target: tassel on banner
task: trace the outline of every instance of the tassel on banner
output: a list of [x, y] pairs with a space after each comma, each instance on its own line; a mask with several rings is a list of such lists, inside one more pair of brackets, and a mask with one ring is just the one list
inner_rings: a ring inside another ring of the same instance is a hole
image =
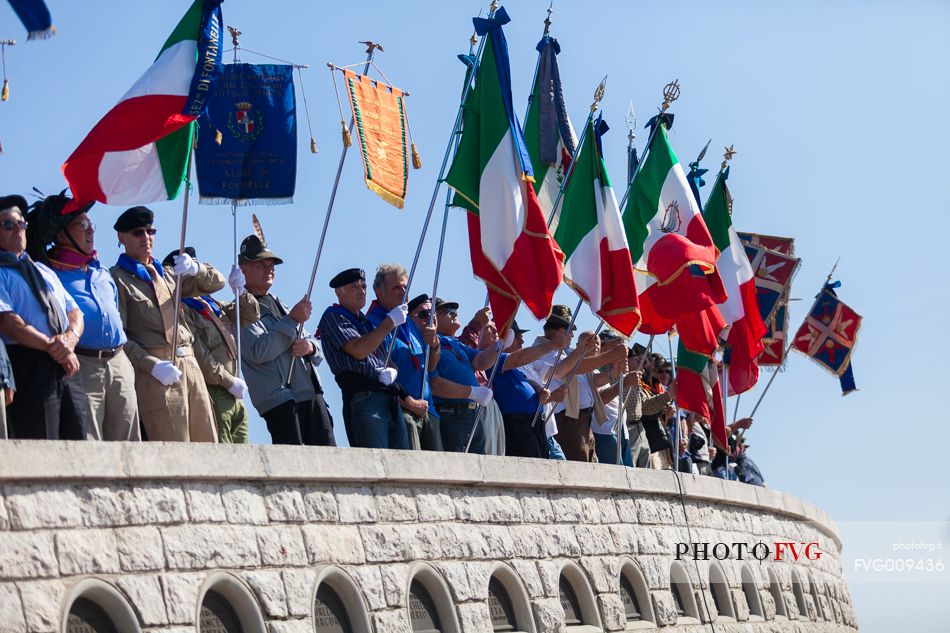
[[318, 150], [317, 145], [315, 140], [311, 135], [310, 142], [310, 150], [312, 154], [314, 154], [318, 153]]
[[341, 121], [342, 127], [342, 139], [344, 147], [348, 148], [352, 146], [352, 141], [351, 134], [345, 122]]
[[417, 170], [422, 168], [422, 164], [421, 157], [418, 151], [414, 142], [411, 145], [411, 152], [413, 168]]
[[7, 79], [4, 79], [3, 82], [2, 91], [0, 91], [0, 101], [8, 101], [10, 92], [9, 87], [9, 83]]

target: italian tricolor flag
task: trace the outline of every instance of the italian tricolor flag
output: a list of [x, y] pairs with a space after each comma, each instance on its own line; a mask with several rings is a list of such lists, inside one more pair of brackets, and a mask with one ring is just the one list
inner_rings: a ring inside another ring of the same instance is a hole
[[205, 107], [220, 69], [221, 55], [220, 39], [222, 24], [220, 0], [195, 0], [166, 41], [154, 62], [122, 98], [95, 126], [63, 165], [62, 169], [77, 205], [95, 201], [116, 205], [143, 204], [171, 199], [177, 196], [184, 178], [192, 143], [193, 122]]
[[599, 315], [610, 326], [628, 336], [632, 335], [640, 320], [632, 261], [614, 191], [607, 173], [600, 146], [601, 135], [607, 130], [606, 124], [599, 118], [596, 124], [590, 123], [570, 179], [565, 187], [559, 223], [554, 238], [566, 256], [564, 273], [565, 281], [589, 303], [592, 311]]
[[679, 407], [702, 416], [709, 422], [716, 445], [721, 448], [728, 448], [728, 432], [726, 427], [724, 405], [716, 364], [707, 356], [688, 351], [680, 339], [678, 347], [676, 362], [677, 369], [676, 373], [677, 389], [676, 397]]
[[731, 216], [731, 197], [726, 182], [729, 171], [728, 166], [718, 176], [703, 211], [703, 216], [715, 244], [720, 253], [717, 267], [728, 295], [727, 300], [719, 305], [719, 310], [730, 329], [728, 335], [729, 357], [728, 378], [730, 394], [739, 394], [752, 388], [757, 381], [759, 372], [755, 359], [763, 351], [762, 339], [766, 331], [757, 303], [754, 272], [732, 223]]
[[629, 198], [623, 213], [624, 228], [637, 275], [636, 279], [642, 316], [641, 331], [652, 335], [668, 332], [674, 325], [688, 349], [711, 355], [717, 346], [716, 335], [725, 325], [715, 306], [725, 301], [727, 296], [716, 268], [718, 253], [694, 196], [689, 187], [682, 167], [671, 147], [664, 124], [657, 121], [658, 128], [653, 135], [646, 157], [631, 186]]
[[558, 218], [553, 206], [576, 149], [577, 139], [566, 109], [557, 60], [560, 49], [558, 41], [549, 35], [544, 35], [536, 47], [539, 57], [524, 127], [524, 139], [534, 171], [535, 181], [534, 188], [545, 217], [549, 222], [551, 232], [556, 230]]
[[531, 166], [512, 106], [510, 73], [507, 44], [501, 26], [510, 21], [503, 7], [491, 18], [474, 20], [477, 34], [487, 36], [474, 86], [464, 104], [462, 137], [446, 180], [456, 193], [453, 204], [468, 210], [469, 239], [474, 273], [486, 282], [494, 318], [502, 332], [516, 315], [519, 301], [523, 301], [536, 318], [543, 319], [550, 313], [554, 292], [562, 280], [563, 256], [549, 232], [534, 190]]

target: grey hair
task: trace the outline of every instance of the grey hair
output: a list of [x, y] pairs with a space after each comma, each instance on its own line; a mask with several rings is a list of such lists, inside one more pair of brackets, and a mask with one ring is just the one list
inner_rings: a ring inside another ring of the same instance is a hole
[[399, 277], [407, 277], [408, 275], [406, 268], [399, 264], [382, 264], [377, 268], [373, 284], [373, 289], [378, 290], [382, 288], [388, 275], [393, 274]]

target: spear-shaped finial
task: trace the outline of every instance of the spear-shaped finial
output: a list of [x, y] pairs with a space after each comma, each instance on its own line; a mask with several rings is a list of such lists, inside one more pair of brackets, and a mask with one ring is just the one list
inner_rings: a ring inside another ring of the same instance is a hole
[[732, 144], [728, 147], [724, 148], [725, 150], [723, 157], [724, 159], [721, 165], [721, 169], [725, 169], [728, 163], [733, 157], [737, 152]]
[[499, 4], [498, 0], [492, 0], [489, 7], [489, 11], [490, 17], [496, 11], [499, 5]]
[[628, 129], [628, 133], [627, 137], [630, 144], [634, 142], [636, 138], [636, 130], [637, 120], [633, 102], [630, 101], [625, 119]]
[[833, 267], [829, 273], [826, 279], [826, 283], [830, 283], [837, 267], [840, 262], [841, 258], [841, 256], [839, 255]]
[[664, 100], [661, 106], [661, 111], [664, 112], [669, 108], [671, 104], [679, 98], [680, 94], [680, 87], [677, 78], [674, 81], [669, 83], [664, 87], [663, 94]]
[[547, 16], [544, 22], [544, 35], [548, 35], [550, 31], [550, 27], [552, 23], [551, 16], [553, 13], [553, 0], [551, 2], [547, 11]]
[[709, 139], [709, 140], [702, 150], [699, 154], [695, 162], [696, 162], [697, 165], [703, 160], [708, 149], [711, 143], [711, 139]]
[[605, 76], [596, 89], [594, 95], [594, 102], [591, 104], [590, 109], [591, 113], [596, 112], [603, 97], [604, 96], [607, 77], [605, 74]]

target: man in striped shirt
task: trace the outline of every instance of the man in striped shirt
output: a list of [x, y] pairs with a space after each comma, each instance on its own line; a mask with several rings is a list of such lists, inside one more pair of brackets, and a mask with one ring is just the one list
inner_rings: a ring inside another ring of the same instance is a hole
[[338, 303], [327, 308], [320, 321], [319, 331], [325, 357], [342, 392], [344, 422], [351, 447], [408, 449], [408, 438], [399, 406], [399, 399], [406, 397], [405, 391], [395, 380], [398, 371], [385, 365], [387, 335], [406, 320], [409, 307], [404, 303], [393, 308], [378, 326], [374, 327], [361, 310], [366, 306], [366, 284], [364, 270], [352, 267], [331, 278], [330, 285], [335, 291]]

